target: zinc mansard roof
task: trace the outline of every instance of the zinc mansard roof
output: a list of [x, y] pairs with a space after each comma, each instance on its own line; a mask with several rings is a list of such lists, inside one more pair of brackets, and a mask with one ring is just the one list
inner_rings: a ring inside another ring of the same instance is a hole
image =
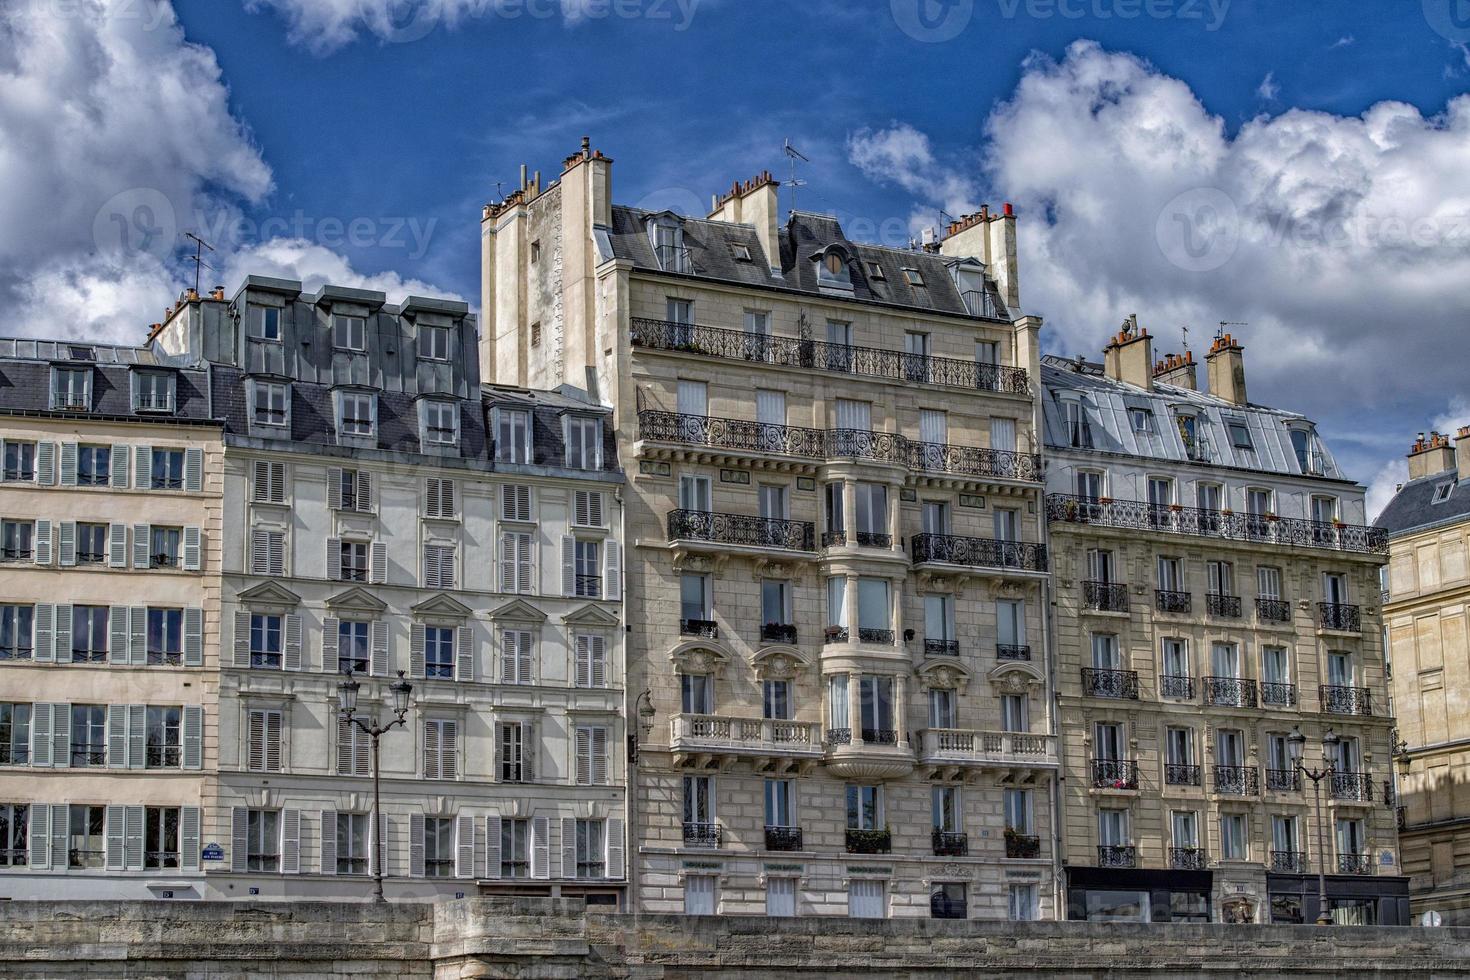
[[[1156, 382], [1152, 392], [1108, 378], [1099, 364], [1074, 360], [1050, 355], [1042, 358], [1044, 437], [1048, 449], [1073, 451], [1062, 405], [1064, 397], [1080, 397], [1092, 436], [1091, 452], [1186, 463], [1201, 463], [1189, 455], [1175, 419], [1180, 408], [1193, 412], [1200, 438], [1210, 452], [1205, 464], [1284, 476], [1303, 476], [1350, 482], [1319, 437], [1313, 449], [1320, 456], [1321, 473], [1304, 473], [1292, 444], [1289, 423], [1311, 424], [1301, 414], [1254, 404], [1238, 406], [1209, 394]], [[1244, 423], [1252, 449], [1236, 447], [1228, 423]], [[1146, 432], [1136, 431], [1129, 414], [1132, 409], [1148, 410], [1152, 420]]]
[[[1436, 474], [1418, 478], [1403, 485], [1376, 519], [1375, 526], [1386, 529], [1392, 537], [1420, 530], [1459, 523], [1470, 519], [1470, 479], [1460, 480], [1457, 469], [1449, 469]], [[1440, 499], [1441, 487], [1451, 486], [1447, 496]]]
[[[842, 248], [850, 259], [851, 299], [962, 317], [971, 316], [948, 268], [956, 259], [920, 249], [897, 249], [849, 241], [836, 217], [794, 210], [779, 233], [780, 255], [769, 262], [753, 225], [688, 218], [682, 218], [683, 244], [688, 249], [693, 277], [829, 297], [842, 296], [833, 290], [818, 288], [815, 256], [833, 245]], [[647, 221], [655, 212], [615, 205], [612, 226], [607, 232], [613, 258], [631, 260], [638, 269], [661, 271], [648, 233]], [[1011, 319], [993, 282], [987, 277], [986, 287], [997, 319]], [[911, 285], [906, 270], [916, 271], [923, 285]], [[736, 257], [737, 245], [749, 250], [750, 262]], [[780, 269], [780, 275], [772, 274], [772, 265]], [[876, 266], [882, 278], [871, 272]]]
[[[199, 368], [175, 366], [162, 359], [150, 348], [92, 343], [88, 341], [23, 338], [0, 338], [0, 412], [41, 414], [145, 421], [153, 423], [211, 423], [207, 372]], [[135, 408], [133, 396], [133, 374], [134, 370], [164, 371], [174, 376], [174, 403], [170, 412], [140, 412]], [[52, 408], [52, 370], [58, 367], [90, 370], [89, 404], [84, 408]]]

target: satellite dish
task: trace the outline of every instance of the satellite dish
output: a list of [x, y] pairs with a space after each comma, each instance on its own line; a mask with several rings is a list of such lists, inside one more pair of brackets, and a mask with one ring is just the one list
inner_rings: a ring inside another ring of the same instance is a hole
[[1442, 921], [1442, 917], [1440, 912], [1433, 910], [1428, 910], [1423, 913], [1421, 917], [1421, 926], [1428, 928], [1436, 928], [1441, 926]]

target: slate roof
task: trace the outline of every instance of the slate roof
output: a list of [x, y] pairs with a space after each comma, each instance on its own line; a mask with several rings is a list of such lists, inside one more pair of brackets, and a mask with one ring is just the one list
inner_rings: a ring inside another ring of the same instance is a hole
[[[1042, 359], [1044, 435], [1046, 446], [1064, 451], [1072, 449], [1059, 394], [1065, 391], [1080, 392], [1092, 432], [1094, 451], [1185, 463], [1192, 462], [1174, 420], [1174, 408], [1187, 405], [1196, 411], [1199, 432], [1212, 452], [1207, 464], [1268, 473], [1349, 481], [1320, 437], [1315, 442], [1323, 466], [1320, 474], [1303, 473], [1286, 422], [1307, 420], [1301, 414], [1254, 404], [1239, 407], [1210, 394], [1156, 382], [1152, 392], [1106, 377], [1102, 364], [1084, 362], [1079, 373], [1076, 360], [1049, 355]], [[1244, 422], [1250, 435], [1251, 451], [1233, 446], [1226, 421]], [[1131, 408], [1147, 408], [1153, 415], [1151, 432], [1135, 433], [1128, 414]]]
[[[1388, 530], [1391, 537], [1436, 526], [1461, 522], [1470, 518], [1470, 479], [1460, 480], [1456, 468], [1405, 483], [1376, 519], [1375, 526]], [[1439, 488], [1447, 484], [1454, 485], [1447, 498], [1437, 503], [1433, 501]]]
[[[163, 423], [184, 421], [201, 422], [210, 420], [205, 370], [177, 369], [162, 365], [148, 349], [26, 339], [0, 339], [0, 411], [42, 413], [68, 417], [83, 416], [129, 417]], [[175, 411], [171, 413], [134, 413], [132, 403], [131, 373], [134, 367], [156, 368], [176, 375]], [[52, 411], [49, 404], [52, 365], [60, 363], [70, 367], [90, 367], [92, 371], [91, 412]]]

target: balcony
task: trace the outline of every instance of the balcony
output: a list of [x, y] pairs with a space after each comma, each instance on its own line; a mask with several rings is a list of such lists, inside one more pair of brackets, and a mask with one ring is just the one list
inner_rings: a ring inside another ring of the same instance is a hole
[[861, 728], [861, 737], [865, 743], [882, 746], [895, 746], [899, 740], [897, 730], [889, 728]]
[[679, 714], [672, 718], [670, 748], [677, 766], [722, 763], [743, 759], [754, 761], [757, 770], [765, 770], [808, 767], [823, 755], [818, 725], [813, 722], [697, 714]]
[[[767, 335], [732, 329], [635, 317], [631, 321], [631, 344], [638, 348], [696, 354], [717, 358], [929, 384], [946, 387], [1020, 394], [1030, 394], [1030, 379], [1024, 369], [957, 359]], [[973, 306], [966, 303], [971, 315], [992, 317], [998, 315], [989, 297]]]
[[1332, 685], [1319, 685], [1319, 699], [1322, 711], [1336, 714], [1353, 715], [1372, 715], [1371, 694], [1369, 688]]
[[849, 630], [845, 627], [833, 626], [829, 626], [824, 631], [824, 635], [823, 639], [824, 645], [829, 645], [840, 644], [849, 642], [850, 636]]
[[1207, 860], [1204, 850], [1198, 847], [1169, 847], [1169, 867], [1178, 870], [1204, 870], [1207, 865]]
[[1213, 791], [1221, 795], [1244, 796], [1259, 796], [1259, 770], [1255, 767], [1248, 767], [1216, 764], [1213, 768]]
[[932, 832], [931, 839], [932, 851], [935, 856], [962, 857], [968, 856], [968, 834], [961, 832], [950, 832], [937, 829]]
[[1030, 769], [1055, 767], [1057, 763], [1055, 736], [1029, 733], [952, 729], [927, 729], [919, 733], [919, 760], [921, 765], [930, 767], [944, 775], [959, 775], [963, 769]]
[[763, 643], [780, 643], [794, 646], [798, 641], [798, 631], [796, 626], [792, 624], [766, 623], [761, 626], [760, 638]]
[[801, 851], [803, 847], [803, 835], [800, 827], [768, 826], [764, 827], [765, 847], [766, 851]]
[[996, 647], [996, 655], [998, 660], [1009, 661], [1028, 661], [1032, 659], [1029, 645], [1007, 644], [998, 643]]
[[1214, 593], [1206, 593], [1206, 610], [1209, 615], [1222, 618], [1240, 618], [1242, 614], [1242, 602], [1239, 596]]
[[1373, 802], [1373, 783], [1370, 774], [1361, 772], [1342, 772], [1334, 771], [1331, 775], [1331, 795], [1334, 800], [1361, 802]]
[[847, 828], [845, 843], [847, 852], [857, 854], [886, 854], [891, 852], [892, 841], [890, 832], [886, 830], [874, 830]]
[[958, 640], [950, 640], [926, 638], [924, 642], [924, 652], [926, 656], [953, 657], [958, 657], [960, 653]]
[[848, 728], [836, 728], [827, 730], [822, 763], [828, 772], [838, 778], [857, 780], [882, 780], [900, 778], [912, 772], [915, 765], [914, 753], [908, 743], [900, 744], [900, 733], [897, 729], [865, 727], [855, 730]]
[[1388, 532], [1380, 528], [1284, 518], [1273, 520], [1251, 515], [1173, 506], [1163, 507], [1140, 501], [1101, 500], [1063, 494], [1052, 494], [1047, 497], [1047, 516], [1049, 521], [1227, 539], [1248, 542], [1305, 547], [1347, 552], [1386, 555], [1388, 550]]
[[1093, 788], [1128, 790], [1138, 790], [1138, 766], [1136, 760], [1092, 759], [1091, 764], [1091, 782]]
[[1360, 607], [1356, 605], [1322, 602], [1318, 602], [1319, 624], [1320, 629], [1358, 633], [1362, 633]]
[[710, 639], [717, 639], [719, 635], [718, 625], [715, 621], [704, 619], [680, 619], [680, 634], [686, 636], [692, 636]]
[[847, 537], [845, 531], [835, 530], [827, 530], [822, 533], [820, 541], [822, 549], [845, 546], [847, 542]]
[[1304, 852], [1292, 850], [1271, 850], [1269, 859], [1268, 870], [1273, 873], [1294, 874], [1308, 874], [1308, 867], [1307, 856]]
[[1016, 452], [925, 442], [909, 442], [906, 462], [910, 469], [921, 472], [935, 472], [984, 478], [1000, 478], [1030, 482], [1040, 481], [1043, 477], [1040, 456]]
[[1160, 697], [1182, 700], [1193, 700], [1195, 693], [1194, 678], [1183, 675], [1160, 675]]
[[718, 849], [722, 844], [722, 829], [717, 823], [709, 822], [691, 822], [685, 821], [683, 825], [683, 838], [685, 847], [697, 848]]
[[1257, 690], [1254, 681], [1232, 677], [1207, 676], [1203, 678], [1205, 701], [1207, 705], [1243, 708], [1255, 708], [1257, 704]]
[[825, 731], [824, 745], [831, 747], [851, 744], [852, 740], [852, 732], [850, 728], [832, 728]]
[[1166, 763], [1164, 767], [1165, 784], [1169, 785], [1190, 786], [1201, 786], [1201, 769], [1200, 765], [1190, 764]]
[[1295, 684], [1280, 682], [1260, 682], [1260, 700], [1263, 706], [1290, 707], [1296, 705], [1298, 700], [1297, 689]]
[[814, 552], [814, 525], [809, 522], [692, 510], [674, 510], [668, 516], [668, 535], [671, 542], [689, 541], [726, 544], [748, 549]]
[[1338, 854], [1337, 869], [1339, 874], [1347, 875], [1366, 876], [1372, 874], [1372, 855], [1367, 853]]
[[1300, 792], [1302, 788], [1302, 777], [1300, 771], [1296, 769], [1282, 769], [1266, 768], [1266, 789], [1270, 792]]
[[891, 629], [860, 627], [858, 629], [858, 641], [864, 643], [888, 646], [893, 646], [896, 641], [896, 632]]
[[1155, 589], [1155, 596], [1156, 609], [1160, 612], [1182, 614], [1188, 614], [1192, 608], [1192, 593], [1185, 591]]
[[881, 532], [858, 530], [855, 537], [857, 547], [867, 547], [885, 549], [891, 549], [893, 545], [893, 535]]
[[1039, 836], [1020, 833], [1008, 827], [1004, 833], [1006, 852], [1006, 857], [1012, 859], [1035, 859], [1040, 857], [1041, 851], [1041, 842]]
[[1083, 604], [1086, 609], [1105, 612], [1127, 612], [1129, 607], [1128, 591], [1125, 584], [1097, 581], [1083, 581]]
[[1267, 598], [1257, 598], [1255, 601], [1257, 617], [1263, 622], [1282, 623], [1290, 623], [1292, 618], [1291, 604], [1287, 601], [1281, 599]]
[[1098, 845], [1098, 867], [1126, 869], [1136, 867], [1137, 862], [1136, 847], [1132, 845]]
[[1042, 544], [974, 537], [923, 533], [911, 537], [912, 560], [916, 565], [937, 564], [984, 568], [1011, 569], [1032, 572], [1044, 572], [1048, 569], [1046, 546]]
[[1087, 696], [1103, 698], [1137, 700], [1139, 696], [1138, 671], [1091, 668], [1081, 668], [1083, 693]]

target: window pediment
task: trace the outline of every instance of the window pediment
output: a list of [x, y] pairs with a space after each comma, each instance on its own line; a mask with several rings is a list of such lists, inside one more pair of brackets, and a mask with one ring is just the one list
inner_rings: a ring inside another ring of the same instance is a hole
[[491, 612], [491, 619], [498, 621], [509, 621], [540, 624], [547, 620], [547, 616], [543, 611], [527, 602], [518, 599], [510, 602]]
[[562, 620], [565, 624], [572, 625], [606, 627], [614, 627], [618, 625], [618, 618], [606, 610], [594, 604], [587, 604], [565, 615]]
[[1044, 680], [1041, 671], [1032, 664], [1021, 661], [1006, 661], [998, 664], [987, 672], [986, 678], [998, 692], [1004, 694], [1027, 694], [1034, 688], [1042, 686]]
[[755, 653], [752, 659], [753, 666], [758, 676], [763, 679], [780, 680], [791, 680], [809, 666], [809, 662], [795, 646], [781, 644], [764, 647]]
[[326, 600], [326, 605], [335, 611], [346, 611], [380, 614], [387, 610], [387, 604], [366, 590], [359, 587], [353, 587]]
[[437, 618], [466, 619], [473, 615], [473, 611], [462, 603], [450, 596], [441, 593], [423, 601], [411, 607], [411, 611], [417, 616], [423, 618]]
[[266, 582], [239, 593], [237, 597], [241, 603], [254, 607], [274, 606], [279, 607], [296, 607], [301, 603], [301, 597], [290, 590], [274, 582]]
[[955, 690], [961, 693], [965, 692], [971, 679], [971, 672], [955, 659], [927, 659], [916, 669], [923, 688], [928, 689]]
[[723, 677], [725, 668], [732, 660], [728, 651], [718, 644], [705, 639], [678, 644], [670, 653], [670, 659], [678, 673], [698, 675], [709, 674], [718, 678]]

